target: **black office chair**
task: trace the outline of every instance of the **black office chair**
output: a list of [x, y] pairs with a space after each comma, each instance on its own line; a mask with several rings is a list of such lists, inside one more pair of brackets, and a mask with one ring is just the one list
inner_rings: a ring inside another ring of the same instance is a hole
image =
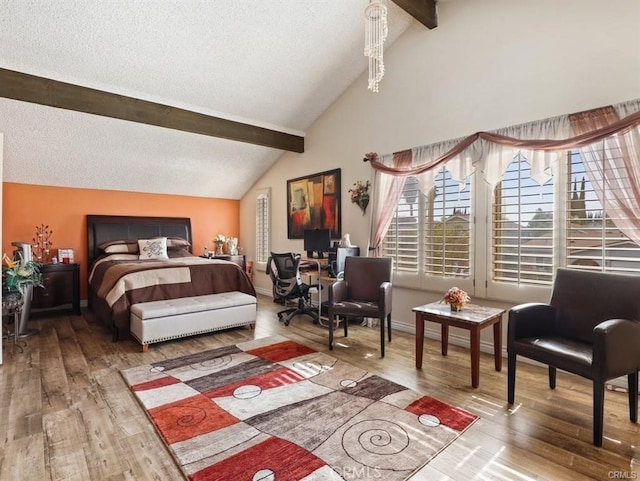
[[291, 318], [295, 316], [305, 314], [313, 318], [314, 323], [319, 322], [318, 313], [318, 308], [311, 303], [310, 293], [310, 289], [314, 287], [318, 288], [318, 285], [312, 285], [302, 282], [300, 272], [300, 266], [301, 258], [300, 254], [288, 253], [273, 253], [272, 251], [267, 263], [267, 273], [271, 279], [273, 284], [273, 292], [274, 300], [282, 303], [286, 305], [289, 301], [297, 300], [297, 306], [288, 308], [278, 312], [278, 317], [285, 325], [289, 325]]

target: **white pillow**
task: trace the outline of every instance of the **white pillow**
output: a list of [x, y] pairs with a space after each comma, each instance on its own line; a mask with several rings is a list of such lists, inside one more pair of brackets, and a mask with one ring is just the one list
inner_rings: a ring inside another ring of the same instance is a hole
[[146, 259], [168, 259], [167, 248], [167, 237], [162, 238], [146, 239], [138, 239], [139, 251], [139, 259], [143, 260]]

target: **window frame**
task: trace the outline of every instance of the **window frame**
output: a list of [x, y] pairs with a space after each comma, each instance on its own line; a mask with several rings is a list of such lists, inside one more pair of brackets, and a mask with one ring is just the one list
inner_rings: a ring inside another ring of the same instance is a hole
[[[418, 205], [419, 227], [419, 240], [417, 273], [394, 270], [394, 285], [412, 289], [441, 292], [455, 285], [467, 291], [472, 298], [477, 298], [511, 303], [532, 302], [548, 302], [551, 294], [552, 283], [538, 285], [525, 283], [519, 284], [493, 281], [493, 258], [494, 220], [493, 216], [494, 200], [494, 187], [490, 185], [477, 172], [471, 175], [470, 183], [471, 213], [472, 218], [470, 226], [470, 275], [469, 279], [433, 275], [425, 273], [423, 240], [424, 227], [425, 194], [421, 194], [421, 199]], [[552, 270], [567, 266], [568, 218], [571, 172], [571, 151], [567, 151], [554, 165], [551, 172], [554, 184], [552, 194], [553, 217]]]
[[[493, 215], [495, 190], [496, 187], [483, 182], [485, 186], [485, 200], [487, 211], [486, 231], [484, 235], [484, 242], [486, 246], [486, 252], [484, 280], [483, 298], [495, 300], [510, 301], [518, 303], [527, 302], [548, 302], [551, 292], [551, 285], [523, 283], [519, 284], [494, 281], [492, 269], [494, 242], [494, 219]], [[552, 173], [553, 188], [552, 195], [552, 201], [554, 217], [552, 227], [554, 233], [552, 249], [552, 271], [560, 265], [561, 241], [564, 233], [558, 233], [558, 227], [565, 217], [564, 213], [558, 209], [558, 205], [566, 205], [563, 201], [564, 194], [558, 186], [562, 186], [566, 177], [566, 169], [561, 169], [567, 162], [559, 161], [553, 166]]]
[[[418, 220], [417, 265], [417, 272], [400, 271], [396, 269], [396, 264], [394, 259], [393, 281], [396, 286], [405, 288], [444, 292], [454, 285], [472, 294], [474, 286], [473, 275], [475, 254], [470, 247], [469, 258], [469, 277], [442, 276], [425, 272], [425, 234], [429, 195], [418, 191], [418, 203], [416, 216]], [[473, 245], [475, 233], [475, 214], [473, 210], [474, 186], [474, 180], [477, 176], [473, 174], [468, 184], [470, 201], [469, 224], [469, 244]], [[396, 218], [394, 214], [393, 223]]]
[[267, 263], [271, 250], [271, 210], [272, 206], [271, 197], [271, 188], [264, 188], [256, 191], [255, 204], [256, 209], [255, 218], [255, 268], [261, 270], [266, 270]]

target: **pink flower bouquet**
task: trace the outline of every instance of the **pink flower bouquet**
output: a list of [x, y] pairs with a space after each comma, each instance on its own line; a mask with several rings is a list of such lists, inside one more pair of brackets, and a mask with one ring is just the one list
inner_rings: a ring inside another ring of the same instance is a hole
[[452, 310], [458, 311], [462, 309], [465, 305], [465, 304], [471, 300], [467, 293], [463, 290], [457, 287], [451, 287], [446, 293], [442, 301], [450, 305]]

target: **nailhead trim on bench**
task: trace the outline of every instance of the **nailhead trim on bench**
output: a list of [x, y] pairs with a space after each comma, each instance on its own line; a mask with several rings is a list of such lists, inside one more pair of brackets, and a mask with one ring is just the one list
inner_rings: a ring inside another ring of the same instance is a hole
[[[225, 293], [135, 304], [131, 308], [131, 333], [142, 345], [143, 352], [147, 351], [149, 344], [200, 334], [247, 325], [253, 325], [256, 319], [257, 305], [255, 297], [234, 291]], [[175, 329], [179, 324], [182, 329]], [[161, 315], [154, 317], [159, 311]]]

